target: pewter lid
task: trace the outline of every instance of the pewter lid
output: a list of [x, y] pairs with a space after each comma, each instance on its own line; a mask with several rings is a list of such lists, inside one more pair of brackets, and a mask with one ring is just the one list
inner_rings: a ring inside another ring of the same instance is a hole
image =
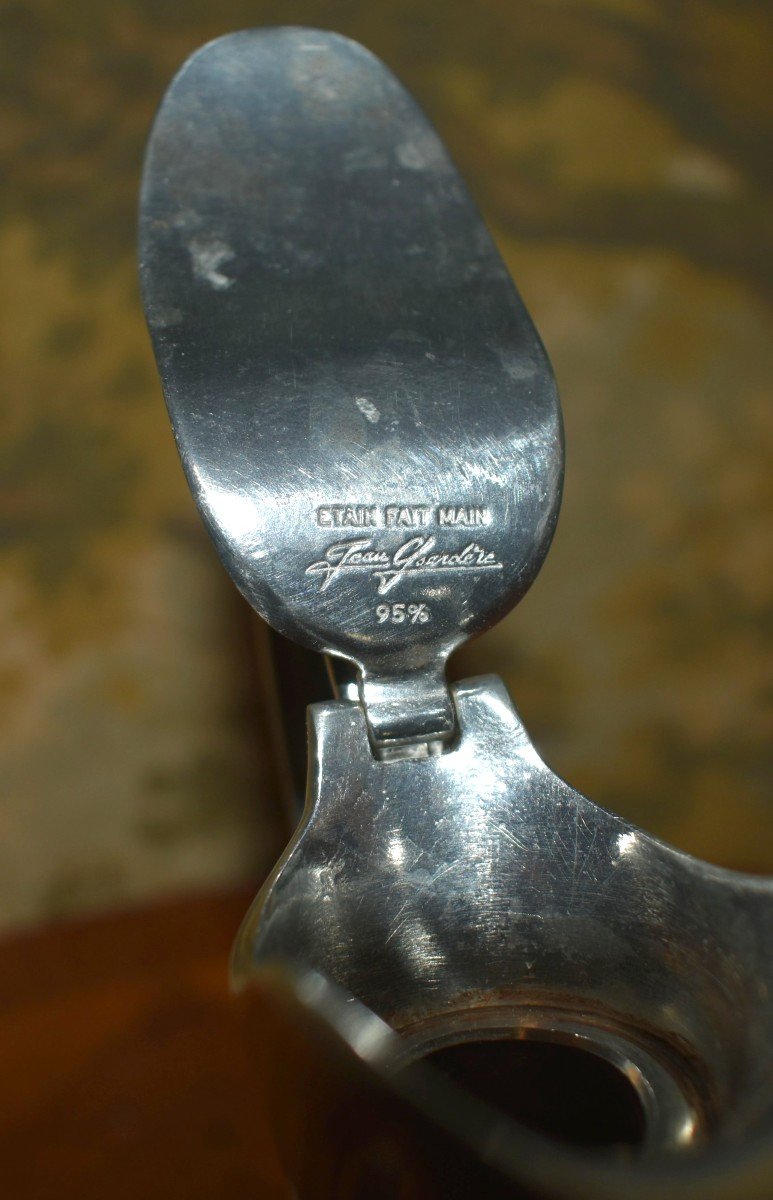
[[154, 125], [145, 163], [140, 224], [142, 287], [149, 327], [177, 442], [196, 502], [226, 566], [246, 598], [276, 629], [305, 645], [355, 662], [372, 738], [377, 745], [448, 737], [454, 726], [453, 709], [443, 676], [450, 651], [509, 611], [532, 583], [550, 543], [559, 508], [563, 461], [559, 403], [546, 353], [488, 232], [436, 133], [399, 81], [364, 48], [336, 34], [292, 27], [235, 33], [210, 44], [189, 59], [169, 88]]

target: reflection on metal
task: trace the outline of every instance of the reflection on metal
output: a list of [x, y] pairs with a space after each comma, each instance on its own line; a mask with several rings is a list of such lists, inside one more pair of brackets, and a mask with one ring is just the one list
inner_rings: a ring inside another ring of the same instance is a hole
[[[577, 794], [539, 759], [501, 683], [490, 677], [447, 688], [443, 668], [450, 652], [517, 602], [538, 572], [557, 519], [563, 464], [559, 407], [544, 349], [438, 136], [396, 80], [365, 50], [334, 34], [279, 28], [221, 38], [190, 59], [167, 93], [151, 137], [143, 185], [140, 267], [146, 311], [173, 425], [194, 495], [228, 570], [249, 600], [279, 632], [333, 657], [336, 699], [311, 707], [308, 799], [298, 831], [240, 931], [234, 977], [258, 1014], [275, 1126], [297, 1194], [317, 1200], [336, 1196], [769, 1197], [773, 1108], [773, 886], [710, 867], [663, 845]], [[595, 1130], [587, 1112], [556, 1112], [575, 1091], [601, 1114]], [[567, 1146], [538, 1136], [560, 1128]], [[538, 1101], [555, 1096], [547, 1118]]]
[[309, 647], [355, 663], [371, 737], [378, 748], [453, 737], [455, 717], [443, 676], [448, 653], [510, 608], [526, 592], [547, 550], [557, 520], [563, 464], [559, 403], [545, 352], [499, 255], [436, 134], [402, 87], [368, 52], [343, 38], [282, 29], [223, 38], [189, 59], [167, 93], [150, 139], [142, 194], [141, 275], [147, 316], [175, 432], [194, 495], [226, 565], [245, 595], [275, 628]]

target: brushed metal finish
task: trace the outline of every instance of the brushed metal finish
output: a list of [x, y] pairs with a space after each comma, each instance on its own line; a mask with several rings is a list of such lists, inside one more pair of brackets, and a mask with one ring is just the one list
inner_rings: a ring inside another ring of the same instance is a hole
[[310, 647], [356, 662], [373, 737], [379, 744], [449, 737], [455, 723], [442, 673], [453, 648], [503, 615], [526, 591], [544, 558], [557, 520], [563, 469], [561, 422], [555, 386], [542, 344], [471, 199], [431, 125], [392, 74], [365, 49], [338, 35], [299, 28], [234, 33], [205, 47], [187, 62], [167, 91], [149, 141], [143, 182], [140, 227], [141, 282], [148, 321], [177, 442], [197, 504], [231, 575], [251, 603], [276, 629]]

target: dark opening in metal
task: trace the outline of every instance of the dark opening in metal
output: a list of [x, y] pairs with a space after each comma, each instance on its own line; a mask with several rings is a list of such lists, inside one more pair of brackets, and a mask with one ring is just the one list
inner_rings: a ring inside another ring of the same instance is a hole
[[559, 1042], [530, 1040], [476, 1041], [442, 1047], [429, 1053], [424, 1060], [482, 1100], [535, 1131], [576, 1147], [604, 1149], [641, 1147], [646, 1133], [645, 1112], [634, 1084], [611, 1062], [583, 1048]]

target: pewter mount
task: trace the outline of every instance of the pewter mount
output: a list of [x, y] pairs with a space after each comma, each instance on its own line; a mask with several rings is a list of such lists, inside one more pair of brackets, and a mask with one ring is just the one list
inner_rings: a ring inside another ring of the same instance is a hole
[[[345, 1095], [357, 1064], [373, 1100], [396, 1105], [405, 1129], [420, 1124], [427, 1153], [438, 1146], [478, 1194], [511, 1194], [519, 1186], [554, 1197], [725, 1197], [731, 1194], [764, 1200], [773, 1124], [773, 887], [770, 882], [723, 871], [679, 853], [581, 797], [542, 763], [499, 681], [474, 679], [449, 690], [443, 674], [448, 654], [510, 609], [530, 586], [548, 549], [560, 505], [563, 453], [558, 400], [545, 352], [495, 247], [434, 130], [395, 78], [368, 51], [337, 35], [299, 28], [238, 33], [210, 44], [187, 62], [164, 98], [150, 141], [142, 192], [141, 275], [147, 316], [174, 430], [193, 494], [227, 568], [251, 604], [278, 631], [353, 668], [339, 672], [338, 698], [310, 709], [309, 791], [303, 820], [245, 923], [235, 953], [236, 982], [257, 996], [299, 1075], [292, 1105], [277, 1100], [289, 1172], [303, 1197], [337, 1196], [339, 1184], [311, 1153], [323, 1116], [300, 1074], [324, 1067]], [[589, 1046], [630, 1078], [646, 1116], [646, 1136], [635, 1166], [585, 1160], [533, 1137], [460, 1093], [427, 1086], [399, 1065], [441, 1044], [537, 1035]], [[325, 1127], [325, 1160], [346, 1149], [346, 1130]], [[285, 1094], [284, 1063], [277, 1050], [276, 1095]]]

